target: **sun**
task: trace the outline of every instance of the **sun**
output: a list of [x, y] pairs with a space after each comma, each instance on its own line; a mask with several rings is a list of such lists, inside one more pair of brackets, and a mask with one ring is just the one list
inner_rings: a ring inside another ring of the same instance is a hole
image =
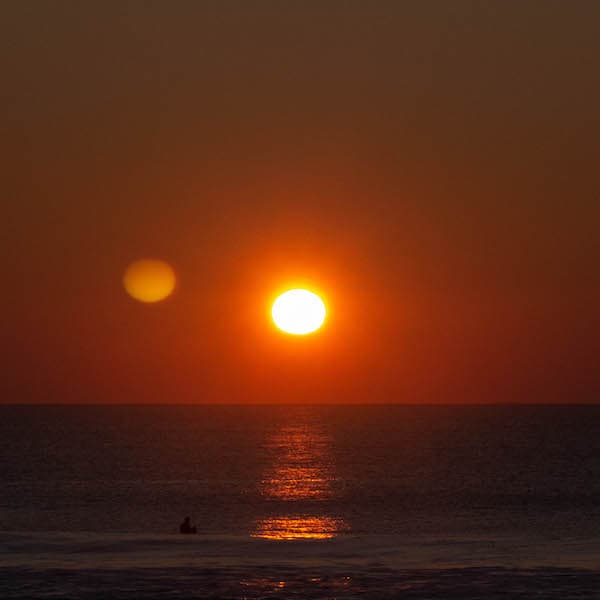
[[291, 289], [278, 296], [272, 307], [272, 317], [276, 326], [284, 332], [295, 335], [305, 335], [320, 329], [326, 317], [326, 308], [324, 303], [318, 295], [306, 289]]

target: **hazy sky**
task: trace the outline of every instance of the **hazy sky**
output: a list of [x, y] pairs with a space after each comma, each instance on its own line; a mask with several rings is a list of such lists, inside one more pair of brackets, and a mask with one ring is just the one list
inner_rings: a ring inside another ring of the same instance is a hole
[[[2, 210], [1, 401], [97, 402], [348, 401], [357, 402], [598, 401], [600, 390], [600, 1], [318, 1], [5, 2], [0, 5], [0, 94]], [[294, 340], [276, 333], [266, 315], [273, 291], [296, 281], [310, 282], [327, 295], [332, 318], [319, 336]], [[164, 258], [177, 270], [178, 289], [170, 299], [151, 307], [137, 303], [124, 293], [120, 279], [129, 261], [147, 256]]]

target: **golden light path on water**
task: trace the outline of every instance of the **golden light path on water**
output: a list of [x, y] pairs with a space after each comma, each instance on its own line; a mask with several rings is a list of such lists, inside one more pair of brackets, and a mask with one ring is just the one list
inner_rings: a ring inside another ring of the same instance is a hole
[[[333, 538], [347, 528], [342, 519], [331, 515], [307, 513], [306, 507], [316, 503], [334, 499], [335, 492], [333, 485], [335, 478], [331, 453], [332, 438], [325, 433], [320, 425], [307, 421], [300, 423], [282, 427], [268, 436], [264, 446], [272, 461], [265, 471], [260, 483], [261, 493], [265, 499], [273, 501], [279, 505], [289, 505], [289, 512], [279, 513], [257, 521], [251, 536], [273, 540], [320, 540]], [[302, 512], [294, 510], [298, 506], [303, 506]]]
[[338, 521], [329, 517], [305, 516], [299, 516], [295, 517], [289, 516], [288, 517], [270, 518], [262, 520], [257, 522], [255, 531], [252, 536], [261, 538], [275, 540], [327, 539], [332, 538], [338, 534], [340, 530], [340, 525]]

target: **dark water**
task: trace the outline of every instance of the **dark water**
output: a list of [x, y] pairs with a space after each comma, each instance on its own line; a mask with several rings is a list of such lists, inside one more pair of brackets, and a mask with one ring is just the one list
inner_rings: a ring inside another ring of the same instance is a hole
[[[484, 598], [503, 597], [600, 598], [600, 406], [245, 406], [8, 406], [0, 407], [0, 593], [3, 597], [152, 597], [158, 594], [179, 597], [252, 598], [274, 597], [323, 598]], [[176, 535], [177, 527], [187, 513], [196, 522], [200, 535], [187, 538]]]

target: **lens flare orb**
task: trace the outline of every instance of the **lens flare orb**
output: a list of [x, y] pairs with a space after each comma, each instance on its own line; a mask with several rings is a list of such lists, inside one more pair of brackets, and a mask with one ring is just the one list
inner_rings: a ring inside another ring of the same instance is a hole
[[176, 281], [175, 273], [170, 265], [166, 261], [155, 259], [142, 259], [132, 262], [127, 268], [123, 277], [123, 284], [128, 294], [136, 300], [146, 303], [153, 303], [164, 299], [172, 293], [175, 287]]
[[324, 323], [327, 311], [324, 303], [318, 295], [306, 289], [291, 289], [280, 295], [275, 301], [272, 307], [272, 317], [275, 324], [280, 330], [293, 335], [305, 335], [317, 331]]

